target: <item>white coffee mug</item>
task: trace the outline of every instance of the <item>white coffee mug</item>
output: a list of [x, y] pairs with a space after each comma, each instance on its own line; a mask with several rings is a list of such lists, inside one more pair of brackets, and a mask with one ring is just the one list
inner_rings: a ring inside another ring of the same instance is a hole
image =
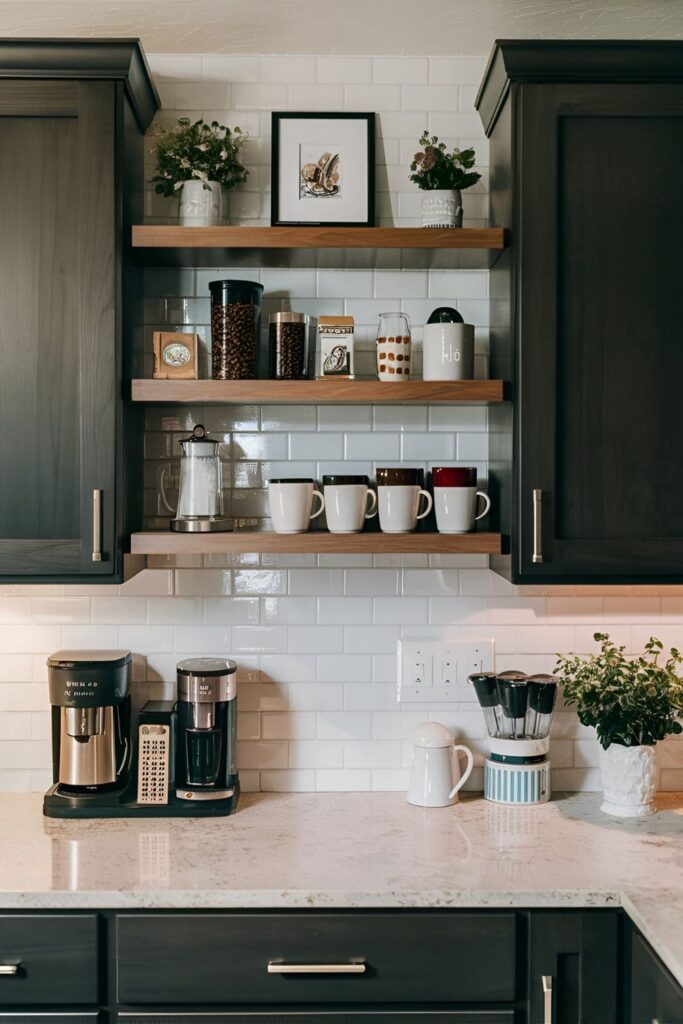
[[[469, 532], [474, 529], [475, 522], [485, 516], [489, 512], [491, 505], [489, 496], [473, 487], [434, 487], [434, 505], [438, 532], [449, 534], [456, 534]], [[476, 515], [476, 505], [479, 498], [483, 499], [484, 505], [483, 510]]]
[[[273, 479], [268, 482], [268, 496], [270, 515], [275, 532], [286, 534], [300, 533], [308, 530], [310, 521], [320, 515], [325, 507], [325, 501], [322, 493], [316, 489], [313, 480], [301, 479]], [[319, 507], [314, 513], [312, 510], [314, 497], [319, 500]]]
[[[417, 521], [426, 517], [432, 510], [432, 496], [425, 490], [416, 485], [384, 485], [378, 487], [378, 504], [380, 527], [383, 532], [392, 533], [401, 533], [410, 532], [415, 529]], [[426, 499], [426, 507], [420, 514], [419, 507], [421, 497]]]
[[323, 491], [325, 502], [327, 525], [331, 533], [351, 533], [360, 532], [363, 528], [365, 519], [371, 518], [377, 514], [377, 498], [375, 492], [369, 488], [367, 477], [342, 476], [323, 477]]

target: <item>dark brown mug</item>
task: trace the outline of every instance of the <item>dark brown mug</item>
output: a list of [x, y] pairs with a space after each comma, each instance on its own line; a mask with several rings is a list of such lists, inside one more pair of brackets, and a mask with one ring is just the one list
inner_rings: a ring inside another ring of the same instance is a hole
[[377, 486], [417, 486], [421, 488], [424, 486], [424, 472], [422, 469], [413, 467], [397, 467], [393, 468], [378, 468], [376, 471]]

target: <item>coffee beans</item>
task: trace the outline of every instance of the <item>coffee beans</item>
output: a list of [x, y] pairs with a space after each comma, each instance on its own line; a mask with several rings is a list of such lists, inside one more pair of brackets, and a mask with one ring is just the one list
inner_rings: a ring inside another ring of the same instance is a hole
[[270, 378], [288, 380], [301, 379], [305, 376], [306, 336], [306, 326], [304, 322], [271, 322], [269, 328], [270, 364]]
[[212, 364], [212, 379], [242, 379], [255, 377], [255, 363], [258, 327], [259, 309], [255, 304], [239, 302], [225, 304], [213, 303], [211, 313]]

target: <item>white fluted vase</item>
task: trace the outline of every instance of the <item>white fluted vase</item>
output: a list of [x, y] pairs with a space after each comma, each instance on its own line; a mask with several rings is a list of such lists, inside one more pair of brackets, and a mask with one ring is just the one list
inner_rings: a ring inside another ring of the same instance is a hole
[[607, 750], [600, 748], [600, 766], [603, 791], [603, 802], [600, 809], [605, 813], [622, 817], [642, 817], [654, 813], [654, 806], [656, 771], [656, 751], [654, 745], [625, 746], [612, 743]]
[[181, 190], [180, 200], [179, 219], [180, 224], [184, 226], [213, 226], [222, 224], [223, 214], [223, 190], [220, 183], [213, 181], [207, 182], [207, 189], [201, 180], [192, 180], [184, 183]]
[[447, 228], [462, 227], [463, 213], [461, 191], [444, 189], [423, 191], [422, 196], [422, 208], [421, 227]]

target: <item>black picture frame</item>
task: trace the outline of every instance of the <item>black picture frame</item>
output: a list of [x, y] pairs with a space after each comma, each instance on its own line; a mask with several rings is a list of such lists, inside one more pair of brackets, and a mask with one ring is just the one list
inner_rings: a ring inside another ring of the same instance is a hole
[[[309, 112], [272, 111], [271, 120], [272, 155], [271, 160], [271, 226], [330, 227], [374, 227], [376, 214], [375, 189], [375, 112]], [[367, 170], [367, 219], [362, 221], [300, 221], [284, 220], [280, 218], [279, 176], [280, 138], [279, 130], [281, 121], [297, 119], [344, 120], [357, 120], [366, 122], [368, 163]]]

